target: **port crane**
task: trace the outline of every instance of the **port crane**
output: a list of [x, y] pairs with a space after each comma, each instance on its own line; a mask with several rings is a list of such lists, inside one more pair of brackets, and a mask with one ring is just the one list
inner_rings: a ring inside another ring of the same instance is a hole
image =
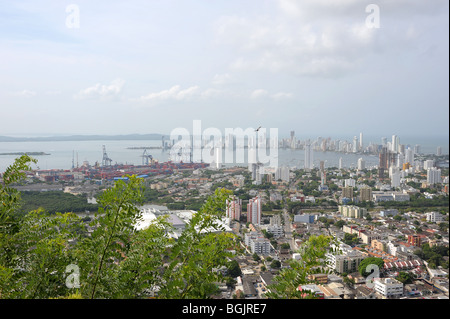
[[144, 165], [148, 165], [152, 162], [153, 158], [153, 156], [152, 155], [147, 153], [147, 149], [144, 149], [143, 155], [141, 155], [142, 159], [142, 164]]
[[103, 167], [107, 166], [111, 166], [112, 161], [113, 160], [109, 158], [106, 152], [106, 148], [104, 144], [103, 146], [103, 152], [102, 165]]

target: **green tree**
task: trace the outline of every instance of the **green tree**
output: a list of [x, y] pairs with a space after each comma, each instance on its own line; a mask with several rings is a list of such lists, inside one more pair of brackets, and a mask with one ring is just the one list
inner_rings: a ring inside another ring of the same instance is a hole
[[333, 248], [336, 244], [332, 237], [323, 235], [317, 236], [313, 235], [303, 244], [298, 251], [300, 258], [299, 260], [289, 260], [289, 267], [281, 269], [278, 275], [274, 277], [273, 282], [268, 288], [267, 297], [274, 299], [312, 299], [317, 297], [309, 291], [299, 291], [299, 286], [313, 282], [309, 275], [317, 273], [329, 273], [332, 271], [327, 269], [327, 263], [325, 254], [329, 251], [334, 252]]
[[280, 268], [281, 266], [281, 262], [278, 260], [273, 260], [270, 265], [271, 268]]
[[346, 233], [344, 234], [344, 238], [343, 240], [345, 244], [350, 245], [355, 245], [359, 243], [359, 241], [358, 234], [352, 234]]
[[367, 270], [371, 268], [370, 265], [374, 265], [378, 268], [380, 272], [382, 271], [384, 267], [384, 263], [383, 259], [374, 257], [370, 257], [363, 259], [359, 265], [358, 269], [360, 274], [364, 277], [366, 277], [372, 273], [367, 271]]
[[234, 278], [235, 278], [242, 275], [242, 272], [238, 263], [236, 260], [232, 260], [229, 264], [228, 267], [227, 272], [228, 270], [228, 275]]
[[344, 220], [340, 220], [338, 221], [334, 224], [334, 225], [339, 228], [342, 228], [345, 224], [346, 226], [346, 222]]
[[215, 282], [220, 281], [224, 278], [217, 269], [228, 266], [228, 258], [232, 256], [227, 250], [235, 245], [235, 236], [225, 232], [222, 226], [218, 223], [218, 219], [224, 216], [226, 200], [233, 193], [229, 190], [217, 188], [213, 196], [209, 197], [199, 212], [193, 216], [178, 240], [173, 245], [170, 250], [169, 258], [170, 262], [161, 279], [159, 295], [162, 298], [176, 299], [197, 298], [205, 299], [217, 290], [211, 284]]
[[414, 278], [415, 278], [414, 275], [408, 272], [400, 271], [396, 279], [404, 284], [408, 284], [413, 282]]
[[[193, 215], [185, 230], [175, 243], [167, 234], [174, 230], [164, 217], [159, 218], [146, 229], [137, 231], [135, 225], [142, 217], [137, 205], [142, 202], [143, 180], [131, 175], [128, 181], [117, 181], [113, 187], [105, 191], [99, 198], [99, 211], [88, 225], [93, 231], [89, 234], [84, 221], [72, 213], [51, 215], [43, 211], [34, 211], [21, 216], [16, 214], [19, 204], [19, 194], [8, 186], [24, 177], [23, 171], [29, 168], [30, 157], [21, 157], [7, 170], [1, 190], [0, 267], [0, 298], [145, 298], [155, 287], [159, 287], [159, 298], [206, 298], [217, 292], [216, 282], [224, 278], [218, 269], [228, 264], [228, 249], [236, 247], [235, 236], [226, 233], [218, 222], [225, 212], [225, 201], [230, 195], [229, 191], [217, 189], [197, 213]], [[68, 266], [72, 266], [79, 270], [75, 287], [68, 287]]]
[[31, 170], [30, 163], [37, 163], [37, 161], [26, 154], [15, 160], [16, 161], [3, 172], [3, 181], [0, 185], [0, 236], [11, 232], [15, 222], [16, 222], [16, 212], [20, 205], [20, 192], [13, 188], [12, 185], [19, 182], [25, 178], [26, 174], [25, 172]]

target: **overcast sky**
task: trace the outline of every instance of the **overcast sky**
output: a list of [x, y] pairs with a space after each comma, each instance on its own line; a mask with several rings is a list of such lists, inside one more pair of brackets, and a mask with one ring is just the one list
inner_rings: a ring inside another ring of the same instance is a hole
[[355, 136], [362, 132], [367, 136], [448, 135], [449, 129], [449, 9], [447, 0], [212, 0], [48, 1], [18, 1], [0, 0], [0, 135], [12, 136], [94, 134], [170, 133], [174, 128], [183, 127], [192, 130], [193, 120], [201, 120], [203, 128], [214, 127], [221, 129], [257, 127], [278, 128], [280, 135], [288, 135], [290, 130], [295, 130], [297, 136]]

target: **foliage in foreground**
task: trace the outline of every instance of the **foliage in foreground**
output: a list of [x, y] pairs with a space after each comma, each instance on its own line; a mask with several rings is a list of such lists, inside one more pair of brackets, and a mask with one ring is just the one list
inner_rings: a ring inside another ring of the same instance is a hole
[[336, 246], [336, 241], [330, 236], [318, 235], [320, 236], [311, 236], [300, 248], [298, 252], [301, 257], [297, 260], [293, 259], [289, 261], [289, 268], [285, 268], [281, 269], [278, 275], [274, 279], [272, 284], [268, 286], [268, 290], [267, 297], [274, 299], [314, 299], [318, 297], [312, 292], [306, 289], [302, 289], [301, 286], [315, 282], [311, 275], [329, 273], [332, 271], [326, 268], [327, 262], [326, 255], [330, 247]]
[[0, 186], [0, 298], [145, 298], [157, 293], [158, 298], [209, 298], [216, 290], [215, 283], [223, 279], [219, 269], [228, 266], [229, 249], [235, 246], [235, 237], [223, 231], [217, 222], [225, 210], [225, 199], [230, 195], [229, 191], [218, 189], [192, 218], [176, 242], [167, 235], [174, 230], [164, 217], [159, 218], [144, 230], [136, 230], [135, 226], [142, 217], [137, 205], [141, 203], [143, 191], [142, 180], [134, 176], [129, 176], [129, 181], [118, 181], [113, 188], [106, 190], [99, 200], [100, 208], [95, 218], [87, 225], [76, 215], [71, 213], [51, 215], [41, 210], [33, 211], [23, 216], [14, 213], [20, 206], [20, 194], [9, 186], [24, 177], [24, 171], [30, 169], [28, 163], [36, 161], [27, 156], [22, 156], [4, 173], [4, 184]]
[[[17, 159], [4, 175], [4, 182], [0, 186], [0, 298], [80, 299], [113, 298], [129, 299], [152, 297], [178, 299], [210, 298], [217, 290], [216, 283], [224, 280], [221, 270], [228, 269], [230, 273], [240, 273], [239, 266], [230, 264], [231, 250], [236, 248], [237, 242], [234, 235], [224, 232], [218, 221], [224, 215], [226, 199], [231, 195], [231, 191], [218, 188], [186, 225], [185, 229], [176, 240], [167, 235], [175, 230], [165, 217], [160, 217], [144, 230], [136, 230], [135, 225], [143, 218], [138, 206], [144, 199], [143, 181], [135, 176], [130, 176], [128, 181], [119, 180], [98, 199], [99, 207], [97, 215], [87, 224], [74, 213], [50, 214], [42, 210], [32, 211], [24, 215], [17, 214], [20, 204], [20, 193], [9, 186], [25, 177], [24, 171], [29, 170], [29, 163], [35, 160], [25, 155]], [[326, 263], [326, 253], [334, 240], [329, 236], [312, 236], [300, 249], [300, 260], [290, 260], [290, 268], [282, 268], [267, 292], [268, 298], [317, 298], [310, 291], [298, 289], [302, 285], [313, 282], [310, 274], [330, 272], [323, 267]]]

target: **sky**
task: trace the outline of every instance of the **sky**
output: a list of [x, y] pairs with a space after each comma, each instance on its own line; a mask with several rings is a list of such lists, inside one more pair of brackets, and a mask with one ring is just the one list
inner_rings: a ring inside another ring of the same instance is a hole
[[367, 136], [449, 136], [449, 5], [447, 0], [238, 0], [171, 0], [89, 1], [81, 0], [59, 1], [14, 1], [0, 0], [0, 136], [40, 136], [86, 134], [140, 134], [157, 133], [168, 134], [176, 128], [193, 129], [193, 120], [201, 120], [202, 129], [213, 127], [223, 131], [227, 128], [277, 128], [280, 136], [288, 136], [291, 129], [299, 136], [358, 136], [361, 131]]

